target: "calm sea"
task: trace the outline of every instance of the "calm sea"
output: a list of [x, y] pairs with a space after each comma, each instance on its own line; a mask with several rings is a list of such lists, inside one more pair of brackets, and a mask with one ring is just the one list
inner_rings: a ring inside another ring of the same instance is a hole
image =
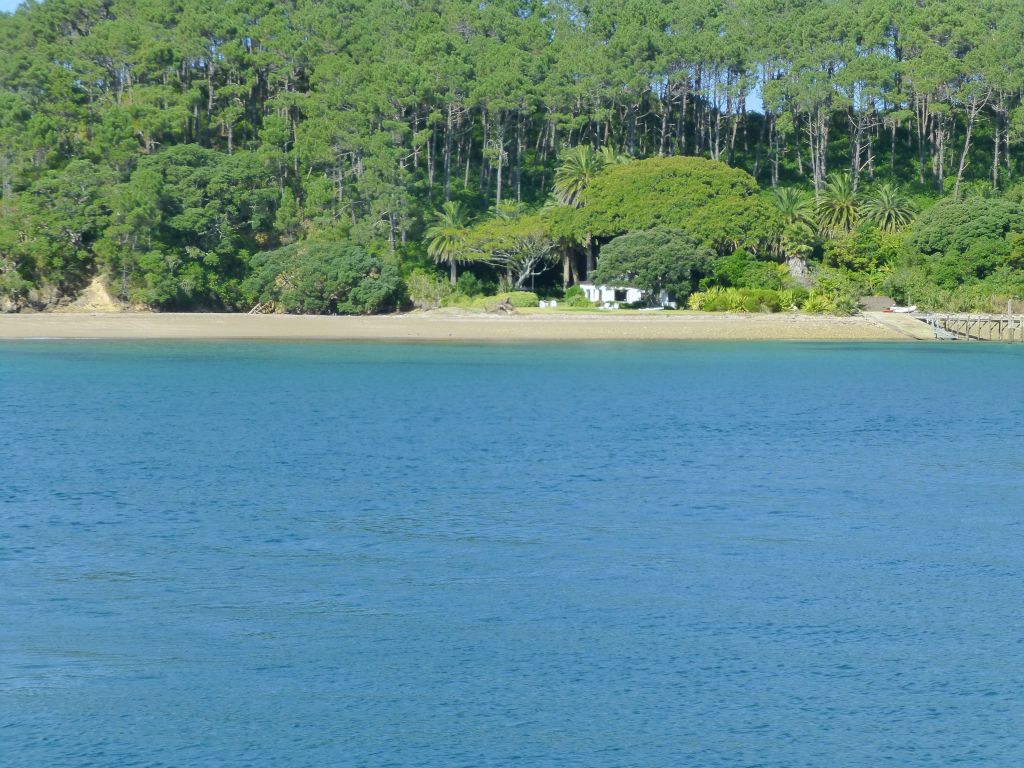
[[1024, 348], [993, 345], [711, 344], [516, 346], [33, 342], [0, 345], [0, 765], [9, 768], [117, 766], [353, 766], [818, 767], [1017, 766], [1024, 758]]

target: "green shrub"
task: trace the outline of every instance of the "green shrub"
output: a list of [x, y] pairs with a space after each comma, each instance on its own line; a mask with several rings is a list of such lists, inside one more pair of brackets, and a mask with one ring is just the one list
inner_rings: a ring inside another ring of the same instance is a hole
[[776, 312], [790, 309], [797, 299], [798, 292], [794, 290], [781, 291], [766, 289], [712, 287], [706, 291], [691, 294], [687, 303], [688, 308], [692, 310], [714, 312], [738, 312], [742, 313], [763, 312]]
[[714, 287], [705, 291], [692, 294], [688, 300], [688, 307], [695, 310], [712, 312], [728, 310], [728, 301], [726, 295], [728, 289], [719, 287]]
[[507, 300], [513, 307], [518, 308], [538, 307], [540, 299], [537, 293], [521, 291], [514, 291], [510, 292], [504, 292], [491, 296], [478, 297], [471, 302], [470, 307], [474, 309], [491, 310], [495, 308]]
[[1005, 313], [1008, 300], [1024, 297], [1024, 276], [1015, 270], [1003, 268], [984, 281], [947, 288], [937, 285], [928, 278], [925, 268], [919, 266], [902, 268], [889, 275], [883, 284], [883, 290], [900, 304], [915, 305], [926, 311]]
[[0, 272], [0, 297], [7, 298], [14, 300], [25, 296], [33, 286], [31, 282], [12, 269], [10, 272]]
[[443, 305], [452, 293], [453, 289], [449, 281], [439, 276], [435, 273], [422, 270], [418, 270], [411, 273], [407, 279], [409, 298], [417, 308], [426, 309], [433, 309]]
[[982, 238], [971, 242], [963, 254], [951, 251], [940, 256], [931, 266], [931, 272], [934, 282], [943, 288], [952, 289], [960, 285], [973, 283], [983, 279], [994, 273], [999, 267], [1009, 263], [1012, 251], [1011, 245], [1006, 239]]
[[801, 309], [806, 312], [818, 314], [834, 314], [836, 310], [835, 304], [829, 295], [820, 293], [811, 293], [801, 306]]
[[929, 256], [966, 254], [976, 240], [1004, 240], [1008, 235], [1024, 231], [1024, 221], [1022, 217], [1022, 205], [1011, 197], [987, 199], [981, 196], [969, 196], [959, 201], [951, 197], [940, 201], [920, 216], [913, 228], [908, 244], [918, 252]]
[[809, 297], [810, 293], [806, 288], [798, 287], [799, 288], [786, 289], [778, 292], [778, 299], [780, 311], [790, 311], [794, 309], [799, 309], [800, 305]]
[[594, 305], [588, 298], [582, 288], [576, 284], [566, 290], [563, 301], [568, 307], [589, 307]]
[[539, 307], [539, 297], [535, 292], [515, 291], [502, 295], [497, 297], [502, 300], [506, 295], [513, 306], [518, 308]]
[[455, 287], [455, 291], [464, 296], [473, 298], [487, 294], [495, 289], [495, 285], [486, 283], [471, 272], [467, 271], [458, 276], [457, 283]]
[[829, 309], [821, 311], [837, 314], [851, 314], [855, 312], [861, 296], [877, 293], [884, 278], [884, 273], [872, 273], [854, 272], [843, 269], [821, 267], [813, 273], [814, 286], [813, 294], [828, 297]]
[[710, 275], [702, 283], [707, 286], [716, 286], [742, 288], [756, 288], [778, 290], [787, 286], [789, 282], [788, 267], [774, 262], [760, 261], [746, 251], [738, 250], [729, 255], [714, 261]]
[[253, 271], [243, 287], [252, 298], [261, 302], [273, 302], [289, 313], [308, 314], [370, 314], [391, 311], [399, 307], [406, 295], [406, 287], [395, 266], [368, 254], [362, 247], [347, 243], [317, 243], [303, 242], [254, 256], [251, 262]]

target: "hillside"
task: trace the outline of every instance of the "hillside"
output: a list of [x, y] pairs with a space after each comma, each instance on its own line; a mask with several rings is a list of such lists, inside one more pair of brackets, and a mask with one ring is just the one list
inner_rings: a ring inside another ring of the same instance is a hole
[[[586, 7], [566, 2], [231, 0], [45, 0], [0, 17], [0, 293], [10, 307], [52, 304], [104, 275], [115, 298], [165, 309], [248, 309], [284, 273], [259, 273], [282, 259], [260, 255], [307, 240], [360, 249], [366, 277], [393, 267], [407, 281], [467, 272], [477, 282], [466, 291], [497, 289], [497, 280], [557, 289], [586, 275], [613, 237], [662, 225], [648, 216], [614, 222], [587, 206], [590, 181], [601, 176], [602, 199], [615, 199], [614, 178], [635, 196], [638, 182], [618, 167], [661, 156], [694, 156], [744, 172], [752, 193], [773, 209], [771, 226], [706, 244], [684, 221], [665, 225], [715, 252], [674, 284], [680, 293], [716, 287], [780, 289], [796, 286], [765, 267], [787, 263], [792, 279], [832, 297], [874, 290], [936, 306], [982, 306], [998, 297], [1024, 295], [1021, 194], [1014, 186], [1022, 170], [1024, 1], [965, 4], [956, 0], [911, 4], [890, 0], [741, 0], [726, 5], [708, 0], [605, 0]], [[496, 233], [493, 212], [519, 223]], [[733, 208], [718, 206], [714, 215], [735, 223]]]

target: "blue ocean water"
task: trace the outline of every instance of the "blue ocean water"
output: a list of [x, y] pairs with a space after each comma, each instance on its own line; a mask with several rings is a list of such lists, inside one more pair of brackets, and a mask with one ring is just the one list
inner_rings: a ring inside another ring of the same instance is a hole
[[53, 342], [0, 344], [0, 766], [507, 766], [829, 766], [1013, 766], [1024, 759], [1024, 349], [996, 345], [714, 344], [494, 346]]

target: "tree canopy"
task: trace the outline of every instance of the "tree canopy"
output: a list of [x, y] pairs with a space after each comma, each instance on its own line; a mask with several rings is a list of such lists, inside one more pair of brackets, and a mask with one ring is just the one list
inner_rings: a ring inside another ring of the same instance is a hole
[[584, 198], [585, 204], [578, 214], [577, 228], [601, 237], [612, 237], [637, 230], [665, 228], [681, 231], [724, 254], [740, 246], [754, 250], [767, 245], [782, 228], [775, 209], [759, 196], [756, 181], [744, 171], [729, 167], [723, 163], [695, 157], [667, 157], [649, 159], [610, 168], [594, 178]]
[[633, 286], [645, 290], [648, 303], [656, 303], [663, 289], [674, 300], [683, 300], [698, 287], [699, 280], [708, 273], [715, 258], [715, 252], [682, 232], [664, 229], [653, 229], [621, 235], [610, 242], [602, 249], [602, 257], [593, 277], [594, 281], [604, 284]]
[[1024, 0], [904, 2], [900, 0], [736, 0], [603, 0], [599, 3], [354, 0], [223, 0], [50, 0], [25, 2], [14, 14], [0, 14], [0, 285], [10, 295], [44, 284], [70, 292], [101, 271], [122, 296], [160, 307], [245, 307], [244, 283], [256, 255], [307, 240], [354, 244], [402, 269], [433, 268], [426, 233], [445, 203], [457, 203], [472, 221], [506, 201], [538, 208], [554, 198], [564, 210], [542, 214], [548, 230], [558, 241], [567, 277], [593, 266], [601, 244], [632, 230], [677, 229], [723, 253], [742, 247], [759, 256], [783, 253], [794, 263], [821, 256], [823, 241], [860, 224], [840, 217], [827, 232], [807, 233], [812, 222], [781, 222], [758, 188], [799, 188], [820, 207], [836, 178], [873, 224], [889, 231], [912, 229], [907, 213], [948, 197], [967, 201], [982, 186], [993, 194], [1009, 194], [1024, 170], [1024, 12]]
[[278, 302], [287, 312], [311, 314], [370, 314], [394, 310], [401, 305], [404, 298], [404, 285], [395, 267], [372, 256], [360, 247], [306, 242], [263, 253], [253, 259], [253, 270], [244, 288], [254, 298], [262, 302]]

